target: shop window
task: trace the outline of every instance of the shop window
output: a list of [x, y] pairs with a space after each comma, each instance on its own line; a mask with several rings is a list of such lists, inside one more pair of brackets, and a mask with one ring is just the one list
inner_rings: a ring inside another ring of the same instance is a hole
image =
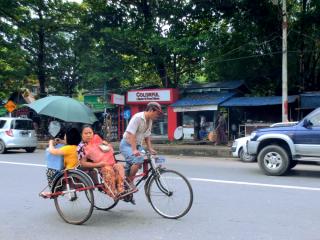
[[168, 133], [168, 122], [167, 109], [164, 108], [162, 109], [164, 114], [159, 117], [158, 119], [153, 122], [152, 133], [155, 136], [160, 136], [167, 135]]
[[182, 121], [183, 131], [184, 136], [183, 139], [188, 140], [194, 139], [194, 115], [192, 114], [187, 113], [183, 113]]
[[186, 128], [194, 128], [194, 117], [191, 115], [184, 113], [183, 116], [183, 127]]

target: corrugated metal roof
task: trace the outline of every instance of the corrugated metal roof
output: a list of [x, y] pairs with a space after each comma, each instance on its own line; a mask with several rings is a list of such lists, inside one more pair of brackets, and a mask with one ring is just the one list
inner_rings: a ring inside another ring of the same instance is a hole
[[232, 90], [238, 88], [243, 85], [244, 85], [244, 81], [242, 80], [236, 80], [232, 81], [220, 82], [215, 82], [204, 84], [194, 84], [187, 86], [185, 86], [186, 90], [189, 89], [207, 88], [213, 88], [228, 89]]
[[316, 93], [310, 93], [300, 94], [301, 98], [301, 109], [311, 109], [315, 108], [320, 107], [320, 93], [318, 92]]
[[[265, 97], [238, 97], [232, 98], [225, 102], [220, 105], [223, 107], [232, 107], [239, 106], [237, 107], [256, 106], [276, 105], [282, 104], [282, 97], [280, 96], [269, 96]], [[288, 103], [291, 103], [295, 101], [299, 97], [296, 95], [292, 95], [294, 96], [288, 96]]]
[[170, 105], [170, 106], [175, 107], [198, 106], [205, 105], [217, 105], [229, 99], [237, 93], [228, 92], [224, 93], [218, 92], [211, 92], [213, 93], [199, 94], [191, 94], [181, 99]]

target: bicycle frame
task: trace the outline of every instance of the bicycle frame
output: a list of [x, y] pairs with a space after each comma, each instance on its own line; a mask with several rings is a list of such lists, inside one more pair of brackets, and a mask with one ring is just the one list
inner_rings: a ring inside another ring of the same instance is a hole
[[[53, 183], [51, 189], [52, 194], [48, 195], [51, 198], [58, 197], [56, 196], [64, 195], [68, 193], [77, 192], [93, 189], [97, 187], [99, 187], [98, 186], [94, 184], [90, 176], [83, 171], [79, 169], [72, 169], [70, 170], [65, 170], [63, 171], [54, 178]], [[71, 190], [70, 189], [70, 179], [68, 173], [75, 173], [81, 176], [87, 180], [89, 181], [88, 184], [90, 186], [86, 187], [82, 187]], [[61, 179], [62, 177], [65, 182], [67, 187], [67, 190], [65, 191], [55, 191], [55, 187], [56, 188], [60, 186], [57, 186], [58, 180]]]
[[[51, 190], [52, 193], [48, 196], [51, 198], [57, 197], [57, 196], [78, 191], [83, 191], [93, 189], [100, 188], [104, 190], [106, 189], [106, 187], [101, 180], [100, 174], [97, 169], [93, 168], [96, 172], [98, 179], [98, 183], [95, 183], [92, 179], [90, 175], [83, 170], [79, 169], [64, 170], [59, 174], [57, 175], [53, 181], [53, 184]], [[142, 165], [143, 170], [142, 173], [135, 175], [135, 179], [139, 178], [135, 184], [137, 188], [141, 183], [142, 182], [146, 180], [145, 186], [149, 182], [151, 178], [156, 172], [157, 167], [155, 166], [154, 165], [149, 154], [145, 154], [146, 157], [143, 162]], [[77, 188], [76, 189], [70, 190], [70, 180], [71, 180], [68, 175], [68, 173], [76, 173], [80, 175], [85, 179], [89, 181], [88, 184], [90, 186]], [[62, 178], [63, 178], [65, 182], [67, 187], [67, 191], [55, 191], [57, 181]], [[164, 192], [168, 192], [162, 187], [159, 189], [164, 189]]]
[[[138, 187], [142, 181], [146, 181], [144, 186], [145, 194], [147, 191], [146, 192], [149, 183], [153, 176], [157, 175], [157, 170], [158, 172], [161, 168], [155, 166], [153, 162], [150, 154], [146, 154], [146, 158], [145, 158], [142, 166], [143, 168], [143, 170], [141, 174], [137, 174], [135, 177], [135, 178], [139, 178], [140, 177], [135, 184], [136, 187]], [[158, 187], [160, 190], [161, 191], [168, 196], [171, 196], [172, 194], [171, 192], [167, 190], [165, 186], [163, 186], [163, 185], [159, 179], [156, 179], [156, 183]], [[151, 175], [150, 173], [151, 171]]]
[[[149, 178], [149, 173], [154, 170], [154, 169], [151, 164], [151, 160], [148, 158], [146, 158], [143, 163], [142, 167], [143, 169], [142, 173], [135, 175], [134, 179], [135, 178], [136, 179], [137, 178], [141, 178], [139, 179], [138, 179], [136, 184], [134, 185], [139, 186], [141, 182]], [[149, 163], [151, 167], [149, 169]]]

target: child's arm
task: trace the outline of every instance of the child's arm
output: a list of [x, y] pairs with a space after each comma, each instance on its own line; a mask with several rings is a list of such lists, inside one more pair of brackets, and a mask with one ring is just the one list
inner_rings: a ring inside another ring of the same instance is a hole
[[49, 140], [49, 146], [48, 150], [51, 154], [56, 155], [64, 155], [64, 152], [62, 150], [58, 149], [57, 150], [54, 146], [54, 140]]

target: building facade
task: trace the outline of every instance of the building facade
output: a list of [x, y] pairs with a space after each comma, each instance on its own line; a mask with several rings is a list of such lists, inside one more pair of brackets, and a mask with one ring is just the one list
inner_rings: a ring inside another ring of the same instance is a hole
[[132, 90], [128, 91], [126, 97], [126, 105], [130, 107], [131, 112], [131, 116], [138, 112], [145, 110], [147, 104], [152, 101], [157, 102], [162, 105], [162, 109], [164, 113], [162, 117], [158, 120], [154, 122], [153, 127], [153, 138], [157, 138], [168, 139], [173, 142], [174, 138], [174, 132], [178, 125], [178, 115], [173, 109], [170, 105], [178, 100], [179, 96], [179, 92], [177, 89], [169, 88], [162, 88], [158, 89], [152, 89]]

